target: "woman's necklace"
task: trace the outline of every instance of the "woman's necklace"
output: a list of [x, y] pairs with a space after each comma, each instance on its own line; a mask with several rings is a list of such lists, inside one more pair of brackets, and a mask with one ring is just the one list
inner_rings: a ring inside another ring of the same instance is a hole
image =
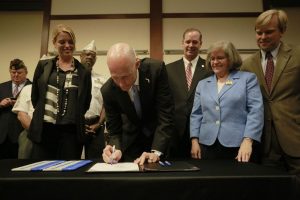
[[[57, 114], [58, 116], [60, 112], [59, 99], [59, 79], [60, 81], [59, 74], [59, 60], [58, 58], [56, 64], [57, 74], [56, 78], [57, 86]], [[68, 87], [66, 87], [65, 92], [65, 97], [63, 109], [62, 113], [59, 115], [64, 116], [66, 113], [68, 102], [68, 95], [69, 91]], [[69, 71], [71, 77], [72, 70], [74, 69], [74, 59], [72, 59], [71, 68], [70, 73]], [[63, 93], [64, 85], [61, 93], [62, 98], [61, 98], [63, 101]], [[66, 76], [66, 82], [67, 80], [67, 74]], [[69, 82], [68, 84], [70, 84]]]

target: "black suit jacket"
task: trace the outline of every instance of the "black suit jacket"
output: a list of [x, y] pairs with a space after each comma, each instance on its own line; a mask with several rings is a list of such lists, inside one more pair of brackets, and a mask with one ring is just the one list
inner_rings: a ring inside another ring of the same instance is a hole
[[[17, 118], [17, 115], [11, 111], [13, 107], [14, 106], [8, 106], [10, 107], [0, 108], [0, 144], [1, 144], [5, 141], [6, 137], [9, 137], [10, 141], [14, 143], [18, 143], [18, 137], [21, 132], [23, 128], [20, 122]], [[1, 83], [0, 86], [0, 101], [1, 101], [6, 98], [11, 97], [13, 96], [12, 85], [12, 81], [6, 81], [8, 82]], [[31, 84], [31, 81], [27, 79], [25, 85]]]
[[[35, 108], [30, 126], [28, 136], [32, 141], [37, 142], [41, 142], [43, 127], [43, 121], [45, 109], [45, 99], [47, 90], [48, 80], [50, 75], [53, 68], [56, 68], [56, 58], [45, 60], [40, 60], [35, 70], [33, 81], [32, 88], [31, 98], [33, 107]], [[83, 141], [84, 135], [84, 115], [89, 107], [91, 98], [91, 73], [82, 66], [78, 60], [74, 59], [75, 60], [74, 64], [78, 71], [79, 78], [78, 95], [76, 103], [76, 108], [78, 108], [76, 113], [76, 117], [77, 133], [80, 141]]]
[[[147, 58], [141, 60], [141, 63], [138, 70], [139, 75], [140, 97], [142, 112], [142, 119], [139, 119], [137, 115], [133, 104], [128, 93], [123, 91], [115, 84], [111, 78], [105, 83], [101, 89], [106, 113], [107, 127], [110, 137], [109, 144], [116, 145], [116, 148], [121, 149], [124, 155], [134, 159], [139, 156], [144, 151], [149, 151], [150, 149], [157, 150], [163, 153], [166, 151], [173, 128], [173, 122], [172, 117], [174, 110], [174, 106], [168, 83], [168, 79], [164, 63]], [[143, 128], [145, 128], [152, 134], [149, 136], [144, 136]], [[146, 143], [150, 144], [149, 146], [145, 145]]]
[[[168, 64], [166, 67], [167, 70], [169, 83], [172, 95], [173, 95], [175, 104], [175, 110], [174, 121], [175, 125], [174, 134], [174, 139], [172, 143], [174, 150], [179, 151], [186, 151], [183, 149], [178, 149], [181, 143], [185, 142], [189, 142], [189, 120], [191, 112], [193, 106], [195, 90], [197, 85], [199, 81], [209, 76], [213, 72], [209, 72], [205, 67], [205, 60], [199, 57], [195, 70], [192, 81], [191, 86], [189, 91], [188, 89], [187, 82], [185, 72], [185, 67], [184, 63], [183, 58], [176, 61]], [[186, 153], [189, 154], [189, 152]]]

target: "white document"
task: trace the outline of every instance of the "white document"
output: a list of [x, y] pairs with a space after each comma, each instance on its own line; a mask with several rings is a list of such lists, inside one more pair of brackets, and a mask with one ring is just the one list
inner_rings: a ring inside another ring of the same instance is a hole
[[131, 162], [125, 162], [121, 163], [112, 164], [102, 163], [97, 163], [92, 166], [87, 172], [131, 172], [137, 172], [139, 171], [139, 167], [138, 164]]

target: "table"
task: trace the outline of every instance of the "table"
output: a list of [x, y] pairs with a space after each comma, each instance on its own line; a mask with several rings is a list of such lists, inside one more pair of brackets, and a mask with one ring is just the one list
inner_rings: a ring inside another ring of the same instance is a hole
[[86, 170], [90, 168], [96, 161], [75, 171], [65, 172], [14, 172], [9, 170], [12, 168], [35, 162], [31, 160], [0, 160], [0, 200], [10, 199], [13, 200], [18, 198], [29, 199], [113, 199], [121, 198], [124, 199], [152, 199], [194, 199], [261, 199], [280, 199], [291, 200], [295, 199], [299, 200], [300, 186], [296, 176], [288, 174], [284, 171], [259, 165], [252, 163], [238, 163], [237, 161], [219, 160], [189, 160], [190, 163], [200, 167], [200, 171], [192, 172], [136, 172], [114, 173], [86, 173]]

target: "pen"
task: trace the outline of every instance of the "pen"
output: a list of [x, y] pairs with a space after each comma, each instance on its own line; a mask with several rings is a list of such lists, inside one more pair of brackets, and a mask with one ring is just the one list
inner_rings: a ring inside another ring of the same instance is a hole
[[114, 152], [115, 154], [115, 145], [113, 145], [112, 152], [110, 160], [111, 161], [110, 163], [112, 166], [113, 163], [113, 159], [114, 161], [113, 156]]
[[169, 161], [165, 161], [165, 163], [169, 166], [171, 166], [171, 163]]
[[165, 166], [165, 164], [161, 161], [159, 161], [159, 163], [161, 166]]

